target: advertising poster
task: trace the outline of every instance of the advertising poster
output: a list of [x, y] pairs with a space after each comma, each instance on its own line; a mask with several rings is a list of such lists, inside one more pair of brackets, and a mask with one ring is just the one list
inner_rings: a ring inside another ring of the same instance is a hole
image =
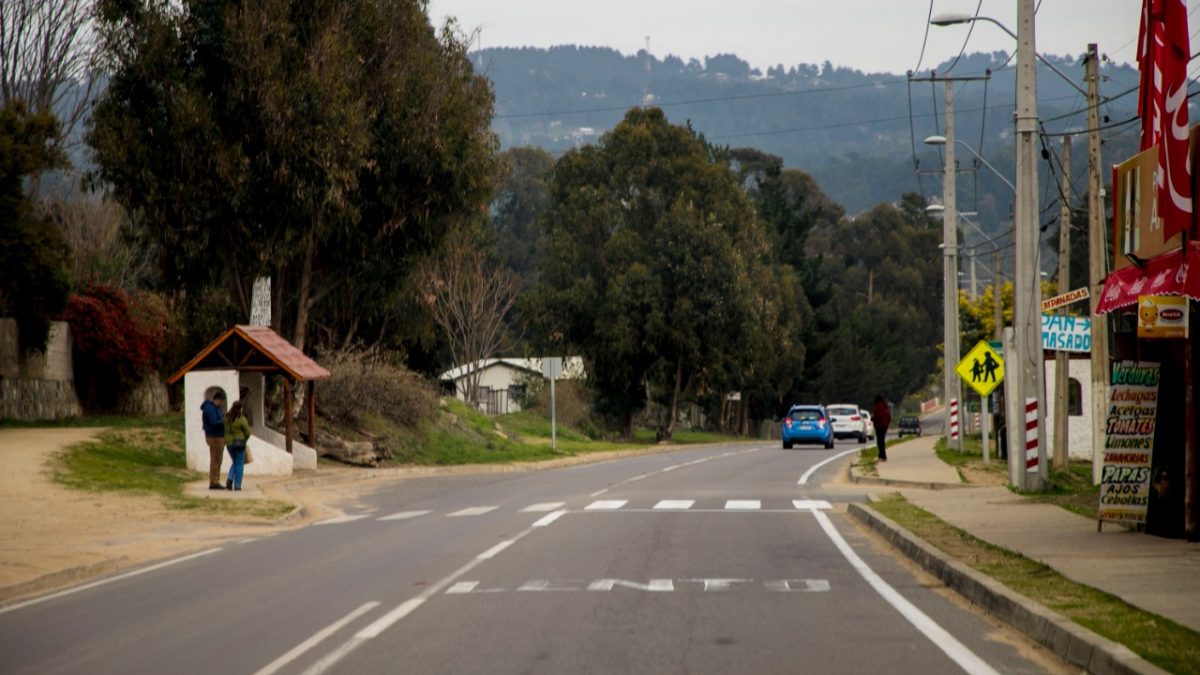
[[1106, 437], [1100, 489], [1099, 520], [1132, 524], [1145, 523], [1150, 494], [1151, 467], [1160, 378], [1160, 363], [1124, 361], [1113, 365], [1110, 378], [1111, 392], [1106, 423]]
[[1188, 338], [1188, 298], [1179, 296], [1162, 296], [1142, 295], [1138, 301], [1138, 329], [1137, 333], [1139, 338]]

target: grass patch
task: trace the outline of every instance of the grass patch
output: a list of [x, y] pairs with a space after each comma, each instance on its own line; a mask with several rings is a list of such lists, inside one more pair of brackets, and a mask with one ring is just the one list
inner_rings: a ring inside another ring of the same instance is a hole
[[1067, 579], [1045, 565], [1028, 559], [1014, 552], [990, 545], [943, 521], [895, 494], [872, 505], [878, 511], [940, 550], [1025, 596], [1031, 598], [1100, 635], [1125, 645], [1140, 656], [1169, 672], [1200, 674], [1200, 634], [1163, 617], [1139, 609], [1114, 596]]
[[1000, 482], [1007, 482], [1007, 460], [997, 459], [993, 448], [989, 452], [989, 462], [985, 464], [982, 458], [982, 441], [979, 435], [968, 435], [961, 438], [963, 450], [948, 449], [944, 435], [935, 442], [934, 450], [939, 459], [957, 470], [962, 481], [969, 484], [977, 481], [971, 481], [970, 474], [974, 472], [988, 474]]
[[1090, 460], [1083, 461], [1069, 461], [1067, 469], [1051, 471], [1048, 490], [1044, 492], [1021, 492], [1022, 496], [1038, 501], [1053, 504], [1072, 512], [1094, 520], [1098, 519], [1099, 503], [1099, 486], [1092, 483], [1092, 464]]
[[54, 469], [55, 481], [73, 489], [103, 492], [117, 492], [159, 496], [169, 508], [193, 511], [274, 519], [291, 511], [292, 506], [284, 502], [269, 500], [216, 500], [187, 496], [183, 486], [201, 476], [187, 469], [181, 416], [173, 427], [152, 422], [150, 426], [129, 425], [101, 433], [97, 439], [70, 446], [58, 456]]
[[[673, 432], [670, 444], [680, 445], [714, 443], [739, 442], [748, 441], [745, 437], [721, 434], [712, 432], [688, 430], [678, 430]], [[634, 441], [643, 444], [656, 444], [656, 431], [649, 429], [639, 429], [634, 431]]]

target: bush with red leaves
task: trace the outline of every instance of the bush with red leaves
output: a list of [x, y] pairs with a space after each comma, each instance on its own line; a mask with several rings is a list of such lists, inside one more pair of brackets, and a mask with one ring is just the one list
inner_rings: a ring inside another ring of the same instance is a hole
[[144, 376], [158, 367], [166, 347], [168, 313], [163, 303], [154, 295], [132, 296], [119, 288], [108, 285], [92, 285], [71, 296], [64, 317], [70, 325], [75, 348], [77, 384], [82, 397], [91, 400], [85, 402], [105, 407], [105, 403], [118, 399], [125, 389], [134, 385]]

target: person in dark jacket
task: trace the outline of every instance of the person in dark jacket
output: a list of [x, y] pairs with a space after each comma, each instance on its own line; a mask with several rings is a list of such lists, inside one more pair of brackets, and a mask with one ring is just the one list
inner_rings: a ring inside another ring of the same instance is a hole
[[890, 408], [885, 398], [881, 395], [876, 395], [873, 408], [871, 412], [872, 420], [875, 428], [876, 440], [878, 451], [878, 461], [882, 462], [887, 461], [886, 448], [886, 433], [891, 421]]
[[212, 395], [211, 400], [206, 400], [201, 404], [203, 430], [205, 435], [205, 439], [210, 451], [210, 459], [209, 476], [210, 482], [209, 489], [216, 490], [226, 489], [220, 483], [220, 471], [223, 458], [225, 442], [225, 429], [224, 418], [221, 408], [225, 402], [225, 394], [219, 390]]

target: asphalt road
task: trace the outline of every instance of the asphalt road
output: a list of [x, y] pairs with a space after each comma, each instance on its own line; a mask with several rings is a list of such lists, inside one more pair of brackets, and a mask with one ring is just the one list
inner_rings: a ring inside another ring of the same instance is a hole
[[843, 516], [845, 502], [862, 498], [860, 490], [824, 486], [857, 445], [841, 441], [836, 449], [785, 450], [766, 444], [702, 448], [544, 472], [413, 480], [392, 484], [364, 498], [343, 518], [274, 536], [250, 539], [27, 604], [0, 608], [0, 673], [307, 673], [865, 673], [1043, 672], [989, 622], [928, 588]]

